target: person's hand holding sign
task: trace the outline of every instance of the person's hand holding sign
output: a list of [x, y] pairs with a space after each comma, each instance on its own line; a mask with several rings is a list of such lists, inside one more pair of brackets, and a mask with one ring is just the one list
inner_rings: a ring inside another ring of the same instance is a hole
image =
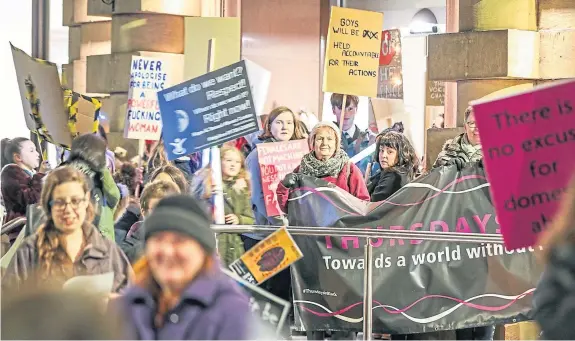
[[239, 223], [239, 218], [234, 214], [227, 214], [229, 215], [225, 215], [225, 220], [226, 224], [234, 225], [238, 225]]

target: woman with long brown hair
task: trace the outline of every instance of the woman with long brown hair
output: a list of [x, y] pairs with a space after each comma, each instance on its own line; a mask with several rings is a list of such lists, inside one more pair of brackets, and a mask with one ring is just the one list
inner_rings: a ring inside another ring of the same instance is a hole
[[136, 274], [134, 284], [121, 296], [114, 303], [119, 313], [126, 317], [128, 333], [127, 338], [143, 340], [175, 339], [186, 340], [240, 340], [248, 338], [250, 314], [248, 299], [235, 282], [221, 271], [215, 257], [216, 245], [214, 234], [210, 228], [210, 220], [205, 213], [203, 205], [189, 195], [177, 195], [163, 198], [144, 222], [145, 244], [144, 256], [134, 265]]
[[104, 237], [96, 227], [91, 224], [94, 214], [94, 208], [90, 200], [90, 188], [86, 177], [82, 172], [71, 167], [62, 167], [53, 171], [46, 177], [45, 182], [41, 195], [41, 205], [46, 217], [46, 222], [40, 227], [36, 233], [26, 238], [17, 250], [7, 270], [3, 284], [16, 289], [22, 282], [32, 278], [40, 284], [45, 281], [59, 281], [63, 283], [73, 277], [84, 275], [93, 275], [113, 273], [113, 284], [110, 292], [117, 292], [127, 285], [131, 270], [128, 260], [115, 243]]
[[535, 319], [541, 327], [545, 339], [556, 340], [562, 339], [569, 340], [575, 339], [575, 327], [571, 324], [575, 319], [575, 176], [564, 195], [560, 206], [547, 232], [541, 236], [540, 245], [543, 249], [543, 256], [546, 263], [546, 268], [534, 294], [533, 302]]

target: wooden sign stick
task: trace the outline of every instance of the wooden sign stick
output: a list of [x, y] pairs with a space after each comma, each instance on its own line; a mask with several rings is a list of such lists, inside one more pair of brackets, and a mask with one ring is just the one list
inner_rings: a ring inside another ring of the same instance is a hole
[[343, 96], [341, 108], [341, 114], [339, 120], [339, 127], [343, 137], [343, 123], [345, 115], [346, 105], [347, 96], [345, 93]]

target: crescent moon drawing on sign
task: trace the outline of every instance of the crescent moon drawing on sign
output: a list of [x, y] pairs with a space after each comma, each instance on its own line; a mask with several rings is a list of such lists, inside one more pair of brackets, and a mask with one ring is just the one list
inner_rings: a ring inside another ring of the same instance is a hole
[[181, 110], [175, 110], [176, 116], [177, 114], [178, 126], [178, 130], [180, 133], [184, 132], [187, 128], [189, 124], [189, 119], [188, 115], [185, 111]]

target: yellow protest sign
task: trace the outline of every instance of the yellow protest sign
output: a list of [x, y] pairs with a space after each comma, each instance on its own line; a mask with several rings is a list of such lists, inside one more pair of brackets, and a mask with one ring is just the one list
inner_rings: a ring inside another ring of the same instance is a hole
[[285, 227], [279, 229], [257, 244], [229, 266], [230, 269], [240, 277], [250, 283], [258, 285], [303, 257], [303, 254]]
[[327, 39], [323, 86], [323, 91], [351, 95], [377, 97], [379, 57], [381, 44], [381, 33], [383, 25], [383, 13], [374, 12], [338, 7], [332, 7], [331, 12], [329, 30]]

